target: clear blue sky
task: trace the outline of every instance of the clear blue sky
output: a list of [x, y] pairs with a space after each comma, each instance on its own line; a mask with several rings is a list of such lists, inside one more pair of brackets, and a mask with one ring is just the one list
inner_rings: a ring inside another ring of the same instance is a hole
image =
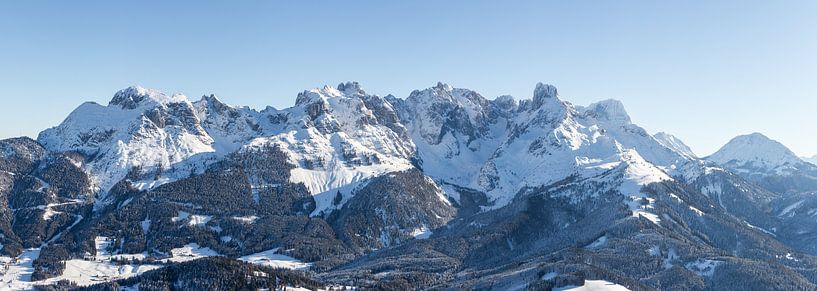
[[580, 105], [607, 98], [622, 99], [634, 121], [652, 132], [667, 131], [685, 140], [700, 156], [711, 153], [735, 135], [758, 131], [782, 142], [801, 155], [817, 155], [817, 1], [608, 1], [386, 1], [327, 2], [294, 1], [294, 5], [273, 1], [3, 1], [0, 6], [0, 137], [31, 135], [58, 123], [82, 101], [96, 101], [105, 104], [116, 90], [135, 84], [194, 97], [215, 92], [227, 103], [262, 108], [268, 104], [280, 108], [292, 105], [298, 91], [348, 80], [357, 80], [371, 93], [404, 97], [413, 90], [432, 86], [439, 81], [476, 90], [491, 99], [503, 93], [529, 99], [538, 80], [556, 85], [564, 99]]

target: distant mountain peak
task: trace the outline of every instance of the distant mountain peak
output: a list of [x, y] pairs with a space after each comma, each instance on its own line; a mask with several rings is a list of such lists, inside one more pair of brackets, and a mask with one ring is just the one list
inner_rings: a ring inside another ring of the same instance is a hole
[[338, 84], [337, 89], [339, 91], [347, 95], [356, 95], [363, 96], [367, 95], [365, 91], [363, 89], [358, 82], [352, 81], [348, 81], [343, 83]]
[[557, 98], [558, 94], [557, 88], [554, 86], [540, 82], [537, 83], [534, 91], [533, 100], [533, 108], [538, 108], [542, 106], [547, 100]]
[[453, 89], [454, 88], [446, 83], [439, 81], [432, 89], [440, 90], [445, 91], [452, 91]]
[[751, 133], [753, 134], [741, 135], [736, 137], [731, 140], [719, 150], [706, 159], [723, 165], [732, 164], [739, 166], [750, 165], [772, 169], [787, 165], [794, 165], [804, 162], [799, 158], [793, 152], [781, 143], [767, 137], [760, 133]]
[[738, 136], [732, 139], [734, 139], [756, 140], [761, 141], [767, 142], [769, 141], [776, 142], [763, 134], [759, 132], [754, 132], [752, 133]]
[[557, 88], [554, 86], [549, 84], [545, 84], [541, 82], [539, 82], [538, 84], [537, 82], [534, 92], [534, 99], [548, 98], [552, 98], [557, 96], [558, 95]]
[[118, 106], [124, 109], [135, 109], [143, 105], [147, 102], [152, 102], [158, 104], [162, 104], [178, 102], [183, 102], [187, 100], [186, 96], [180, 94], [176, 94], [169, 96], [157, 90], [146, 88], [136, 85], [117, 91], [109, 103], [109, 106]]
[[206, 104], [210, 106], [219, 112], [223, 112], [228, 110], [234, 107], [221, 101], [216, 95], [212, 94], [208, 95], [203, 95], [199, 102], [195, 102], [197, 103], [201, 103]]
[[212, 94], [208, 95], [203, 95], [201, 99], [204, 101], [215, 103], [219, 103], [224, 104], [215, 94]]
[[323, 87], [325, 88], [319, 89], [305, 90], [297, 95], [296, 100], [296, 106], [303, 106], [313, 104], [322, 104], [326, 103], [326, 98], [325, 93], [337, 90], [333, 88], [328, 86]]
[[494, 100], [494, 104], [496, 104], [496, 105], [504, 110], [508, 111], [513, 110], [519, 106], [519, 101], [516, 100], [513, 96], [509, 95], [503, 95], [498, 97]]
[[590, 104], [587, 108], [588, 111], [593, 113], [593, 114], [598, 120], [624, 124], [630, 124], [631, 120], [623, 104], [619, 100], [611, 99], [605, 100]]

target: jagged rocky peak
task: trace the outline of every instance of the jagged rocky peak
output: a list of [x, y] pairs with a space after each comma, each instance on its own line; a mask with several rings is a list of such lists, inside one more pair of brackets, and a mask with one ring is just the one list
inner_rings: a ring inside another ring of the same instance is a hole
[[357, 98], [368, 96], [359, 83], [354, 81], [346, 81], [348, 82], [341, 83], [334, 87], [327, 85], [321, 88], [316, 88], [299, 93], [296, 99], [296, 106], [308, 105], [318, 103], [327, 103], [329, 99], [338, 97]]
[[[350, 83], [348, 89], [346, 83], [341, 83], [337, 88], [326, 85], [321, 88], [316, 88], [303, 91], [297, 95], [295, 107], [303, 107], [318, 106], [323, 108], [323, 111], [328, 111], [328, 99], [336, 97], [348, 97], [345, 92], [347, 91], [352, 92], [362, 92], [362, 90], [355, 90], [355, 87], [360, 88], [359, 85], [351, 85]], [[343, 87], [343, 91], [339, 89]]]
[[[320, 116], [329, 112], [329, 106], [325, 96], [318, 90], [308, 90], [298, 94], [296, 101], [296, 107], [303, 107], [307, 116], [312, 120], [316, 119]], [[330, 90], [328, 89], [335, 90], [334, 89], [327, 86], [321, 90], [323, 91]]]
[[132, 86], [116, 92], [109, 105], [118, 105], [124, 108], [131, 109], [136, 108], [136, 105], [142, 101], [147, 98], [148, 95], [152, 93], [157, 95], [162, 93], [154, 91], [149, 93], [149, 90], [139, 86]]
[[[321, 127], [327, 127], [336, 128], [329, 131], [334, 131], [340, 126], [339, 122], [348, 125], [352, 125], [362, 123], [377, 123], [377, 118], [372, 110], [366, 107], [378, 107], [380, 113], [393, 110], [386, 100], [380, 97], [372, 95], [368, 95], [362, 88], [358, 82], [347, 82], [339, 84], [337, 87], [326, 86], [305, 91], [299, 94], [296, 100], [296, 106], [292, 109], [299, 112], [302, 110], [307, 118], [307, 123], [322, 123]], [[293, 112], [290, 108], [284, 110]]]
[[327, 103], [329, 99], [340, 97], [347, 98], [351, 98], [360, 99], [358, 98], [369, 96], [358, 82], [352, 81], [349, 81], [340, 83], [335, 87], [333, 87], [326, 85], [321, 88], [316, 88], [304, 91], [298, 94], [296, 101], [296, 106], [315, 103]]
[[503, 117], [507, 118], [511, 118], [519, 108], [519, 101], [513, 97], [509, 95], [502, 95], [491, 101], [492, 105], [496, 108], [498, 113]]
[[779, 142], [771, 139], [760, 133], [754, 133], [735, 137], [715, 153], [705, 159], [724, 165], [729, 164], [740, 165], [751, 164], [758, 167], [774, 168], [786, 165], [795, 165], [803, 162], [800, 158], [795, 155], [791, 150]]
[[305, 90], [297, 95], [296, 100], [295, 106], [300, 106], [310, 103], [315, 100], [313, 99], [314, 95], [310, 94], [310, 90]]
[[[151, 122], [142, 125], [147, 126], [152, 125], [159, 128], [163, 128], [169, 125], [182, 126], [192, 133], [197, 134], [203, 134], [202, 129], [198, 126], [200, 121], [193, 106], [184, 94], [176, 94], [169, 96], [157, 90], [144, 88], [140, 86], [131, 86], [117, 92], [109, 103], [109, 107], [118, 107], [128, 110], [139, 109], [144, 111], [143, 116]], [[211, 95], [213, 101], [215, 101], [223, 105], [215, 96]]]
[[460, 88], [455, 88], [443, 82], [438, 82], [435, 86], [422, 90], [413, 90], [406, 100], [408, 103], [416, 105], [422, 102], [449, 103], [454, 106], [470, 106], [487, 107], [490, 102], [480, 94], [472, 90]]
[[614, 99], [609, 99], [593, 103], [587, 107], [587, 113], [601, 121], [623, 124], [630, 124], [631, 120], [622, 102]]
[[432, 88], [436, 90], [448, 91], [452, 91], [453, 89], [453, 87], [447, 84], [440, 81], [438, 81], [436, 85], [433, 87]]
[[[203, 96], [201, 100], [193, 103], [196, 114], [201, 121], [201, 125], [210, 136], [214, 139], [217, 150], [228, 151], [234, 150], [253, 138], [262, 134], [263, 130], [263, 123], [257, 116], [261, 114], [255, 110], [248, 107], [237, 107], [229, 105], [221, 101], [217, 96], [211, 94]], [[268, 109], [265, 114], [276, 114], [276, 109]]]
[[542, 106], [548, 99], [554, 99], [558, 97], [557, 87], [539, 82], [536, 86], [534, 91], [533, 100], [533, 108], [538, 108]]
[[203, 95], [200, 101], [198, 102], [202, 103], [207, 104], [209, 107], [218, 112], [224, 112], [232, 108], [233, 107], [221, 101], [216, 95], [212, 94], [209, 95]]
[[438, 144], [446, 134], [451, 133], [461, 137], [467, 136], [470, 141], [488, 130], [488, 126], [497, 120], [498, 112], [491, 102], [478, 93], [469, 89], [454, 88], [439, 81], [436, 86], [422, 90], [415, 90], [406, 98], [400, 114], [403, 121], [411, 125], [412, 131], [430, 144]]
[[413, 103], [425, 101], [432, 101], [441, 102], [439, 101], [449, 102], [455, 104], [460, 103], [457, 97], [456, 91], [471, 91], [466, 89], [457, 89], [443, 82], [437, 82], [436, 86], [422, 90], [413, 90], [406, 100], [410, 103]]
[[497, 97], [494, 101], [494, 103], [503, 108], [512, 108], [518, 106], [518, 102], [513, 96], [509, 95], [504, 95]]
[[534, 93], [534, 99], [551, 98], [557, 97], [558, 95], [557, 88], [554, 86], [549, 84], [545, 84], [541, 82], [540, 82], [536, 84], [536, 85]]
[[363, 96], [367, 95], [365, 91], [363, 89], [358, 82], [352, 81], [348, 81], [343, 83], [338, 84], [337, 89], [339, 91], [346, 95], [351, 96]]
[[183, 102], [187, 100], [186, 96], [180, 94], [176, 94], [169, 96], [157, 90], [149, 89], [139, 86], [131, 86], [117, 92], [109, 103], [109, 106], [118, 106], [124, 109], [135, 109], [145, 104], [152, 101], [153, 103], [162, 104], [178, 102]]

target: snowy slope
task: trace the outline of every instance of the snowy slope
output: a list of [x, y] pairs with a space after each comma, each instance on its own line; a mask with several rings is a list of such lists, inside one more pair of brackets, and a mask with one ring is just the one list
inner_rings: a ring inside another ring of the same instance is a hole
[[136, 87], [130, 87], [116, 93], [108, 106], [91, 103], [83, 104], [72, 112], [59, 126], [45, 130], [39, 136], [38, 140], [48, 151], [77, 151], [93, 158], [83, 167], [91, 174], [100, 190], [106, 191], [135, 167], [139, 167], [144, 170], [152, 170], [157, 167], [168, 168], [197, 154], [214, 152], [213, 140], [201, 126], [192, 104], [182, 95], [169, 96], [157, 91]]
[[318, 199], [318, 212], [330, 206], [331, 200], [337, 191], [342, 190], [343, 194], [349, 195], [356, 185], [366, 180], [386, 173], [405, 170], [413, 167], [410, 160], [416, 150], [410, 139], [405, 138], [405, 128], [395, 122], [396, 114], [389, 103], [383, 98], [366, 94], [358, 83], [341, 83], [337, 88], [327, 87], [305, 91], [298, 96], [295, 106], [280, 111], [268, 110], [263, 112], [277, 122], [271, 126], [268, 136], [258, 137], [250, 141], [242, 150], [251, 151], [272, 147], [276, 147], [284, 152], [289, 163], [296, 166], [290, 173], [290, 182], [304, 184], [309, 192]]
[[666, 147], [671, 149], [688, 157], [693, 158], [697, 157], [694, 153], [685, 143], [675, 136], [671, 134], [664, 132], [657, 132], [653, 137], [660, 143]]
[[814, 165], [817, 165], [817, 155], [809, 157], [800, 157], [801, 159]]
[[781, 174], [794, 169], [797, 165], [805, 163], [790, 150], [782, 144], [759, 133], [752, 133], [754, 134], [743, 135], [735, 137], [715, 153], [705, 159], [728, 167], [734, 170], [743, 171], [750, 171], [750, 169], [762, 170]]
[[609, 281], [601, 280], [585, 280], [584, 285], [580, 286], [568, 286], [556, 288], [555, 287], [554, 291], [624, 291], [631, 290], [623, 286]]

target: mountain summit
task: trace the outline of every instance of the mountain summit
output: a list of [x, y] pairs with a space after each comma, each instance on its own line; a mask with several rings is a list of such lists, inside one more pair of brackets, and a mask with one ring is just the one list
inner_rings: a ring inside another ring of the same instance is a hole
[[753, 133], [735, 137], [715, 153], [705, 159], [724, 165], [736, 168], [756, 167], [768, 170], [783, 170], [804, 162], [785, 146], [779, 142], [771, 139], [760, 133]]
[[706, 159], [734, 172], [773, 192], [780, 193], [799, 193], [817, 191], [817, 166], [798, 157], [789, 149], [781, 143], [771, 139], [760, 133], [753, 133], [735, 137], [715, 153], [708, 157]]

